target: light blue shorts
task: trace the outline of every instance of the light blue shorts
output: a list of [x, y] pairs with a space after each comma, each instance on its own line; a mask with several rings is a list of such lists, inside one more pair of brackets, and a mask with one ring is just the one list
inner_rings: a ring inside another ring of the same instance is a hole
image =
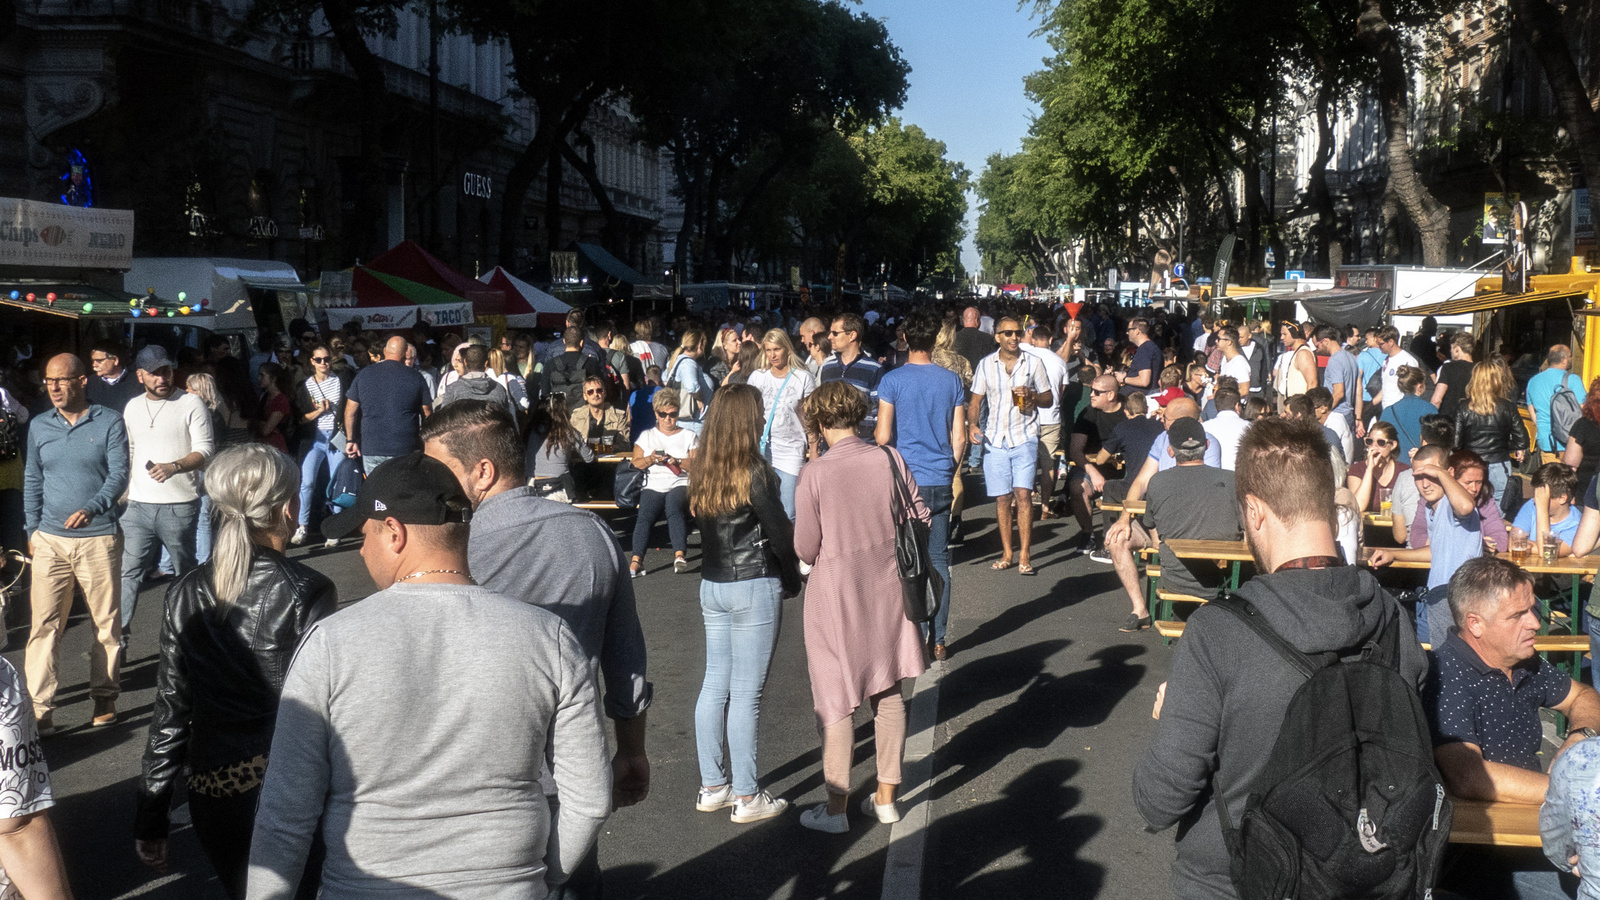
[[1005, 448], [985, 443], [982, 462], [987, 494], [990, 498], [1007, 495], [1018, 489], [1032, 490], [1035, 482], [1035, 468], [1037, 463], [1038, 441], [1032, 440], [1011, 448]]

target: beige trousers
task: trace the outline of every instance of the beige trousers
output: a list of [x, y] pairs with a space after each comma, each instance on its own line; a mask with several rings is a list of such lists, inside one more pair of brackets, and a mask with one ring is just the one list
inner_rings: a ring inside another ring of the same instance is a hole
[[39, 531], [32, 536], [33, 570], [31, 590], [32, 626], [25, 653], [25, 675], [36, 718], [52, 711], [58, 683], [59, 644], [73, 602], [75, 586], [82, 589], [95, 631], [95, 640], [90, 653], [90, 696], [97, 700], [115, 700], [119, 694], [119, 646], [121, 635], [120, 586], [122, 539], [120, 534], [96, 537], [66, 538]]
[[[899, 785], [902, 779], [901, 769], [906, 735], [906, 711], [900, 683], [891, 688], [869, 698], [875, 715], [876, 775], [878, 783]], [[853, 715], [822, 728], [822, 753], [823, 773], [827, 791], [836, 794], [849, 794], [854, 742]]]

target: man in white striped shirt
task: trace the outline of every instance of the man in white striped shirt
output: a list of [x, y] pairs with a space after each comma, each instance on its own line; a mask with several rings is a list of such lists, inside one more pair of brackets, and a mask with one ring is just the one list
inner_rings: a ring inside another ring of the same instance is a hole
[[[1031, 562], [1032, 493], [1039, 438], [1039, 408], [1052, 405], [1054, 398], [1047, 371], [1040, 361], [1019, 351], [1023, 330], [1020, 320], [1007, 316], [999, 320], [995, 333], [999, 351], [980, 360], [974, 371], [967, 413], [973, 444], [983, 444], [983, 468], [988, 496], [996, 499], [1003, 554], [990, 568], [999, 571], [1013, 566], [1012, 511], [1014, 506], [1020, 539], [1019, 574], [1035, 575]], [[988, 401], [988, 418], [979, 419], [984, 401]]]

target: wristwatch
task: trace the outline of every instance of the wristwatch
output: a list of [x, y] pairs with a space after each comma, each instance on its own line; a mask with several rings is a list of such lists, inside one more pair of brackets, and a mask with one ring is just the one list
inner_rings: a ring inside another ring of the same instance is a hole
[[1597, 732], [1593, 727], [1582, 727], [1584, 728], [1575, 729], [1574, 732], [1582, 735], [1587, 738], [1591, 738], [1600, 737], [1600, 732]]

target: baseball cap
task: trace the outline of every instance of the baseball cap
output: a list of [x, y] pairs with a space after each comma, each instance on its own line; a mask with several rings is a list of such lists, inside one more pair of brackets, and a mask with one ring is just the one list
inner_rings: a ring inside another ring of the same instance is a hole
[[148, 344], [137, 353], [135, 369], [153, 373], [162, 368], [174, 368], [175, 364], [168, 355], [164, 347], [156, 344]]
[[471, 505], [454, 474], [442, 463], [419, 451], [389, 460], [378, 466], [363, 482], [351, 507], [325, 519], [322, 526], [324, 537], [341, 539], [359, 530], [368, 519], [382, 520], [392, 517], [403, 524], [436, 526], [456, 522], [470, 522]]
[[1168, 436], [1170, 444], [1174, 450], [1193, 451], [1203, 449], [1208, 445], [1207, 436], [1200, 422], [1191, 418], [1179, 418], [1168, 427]]

